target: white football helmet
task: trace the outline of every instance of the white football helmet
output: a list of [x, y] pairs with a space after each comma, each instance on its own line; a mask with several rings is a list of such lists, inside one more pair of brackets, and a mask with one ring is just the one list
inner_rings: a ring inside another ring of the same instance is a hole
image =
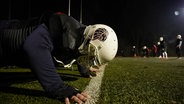
[[106, 25], [102, 24], [94, 24], [96, 25], [91, 25], [87, 26], [85, 30], [84, 31], [84, 41], [80, 47], [79, 46], [79, 50], [82, 55], [76, 60], [80, 63], [78, 64], [85, 64], [85, 65], [90, 67], [91, 66], [99, 66], [103, 64], [105, 64], [112, 60], [115, 56], [117, 52], [118, 48], [118, 40], [116, 34], [112, 28]]
[[181, 35], [179, 35], [181, 34], [177, 35], [177, 39], [181, 39]]
[[157, 45], [160, 45], [160, 42], [157, 42]]
[[147, 49], [147, 47], [145, 46], [143, 46], [143, 49]]
[[160, 37], [160, 41], [163, 41], [163, 37]]

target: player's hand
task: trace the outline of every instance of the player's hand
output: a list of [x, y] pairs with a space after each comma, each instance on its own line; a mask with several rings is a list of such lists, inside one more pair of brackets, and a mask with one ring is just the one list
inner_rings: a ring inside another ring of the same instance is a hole
[[100, 72], [100, 70], [96, 68], [91, 67], [88, 69], [92, 72]]
[[71, 99], [67, 98], [69, 97], [65, 98], [65, 104], [70, 104], [70, 102], [74, 102], [78, 104], [82, 104], [90, 98], [90, 97], [87, 93], [83, 92], [82, 93], [78, 93], [77, 95], [71, 97]]

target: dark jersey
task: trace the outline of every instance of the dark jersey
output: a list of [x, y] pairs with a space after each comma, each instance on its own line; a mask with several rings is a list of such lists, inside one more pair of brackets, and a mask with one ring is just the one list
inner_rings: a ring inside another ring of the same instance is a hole
[[181, 47], [182, 43], [182, 39], [177, 39], [176, 42], [176, 47]]
[[56, 68], [53, 60], [53, 56], [62, 61], [66, 63], [79, 56], [78, 48], [82, 43], [84, 39], [83, 34], [85, 27], [86, 26], [80, 23], [73, 18], [64, 14], [56, 14], [58, 13], [50, 15], [49, 17], [34, 20], [30, 22], [25, 22], [20, 21], [12, 22], [7, 21], [0, 24], [1, 29], [0, 30], [0, 65], [21, 65], [30, 66], [31, 70], [34, 72], [43, 88], [48, 92], [59, 96], [62, 90], [66, 89], [62, 80], [56, 70]]
[[[68, 91], [68, 90], [60, 76], [57, 72], [53, 59], [53, 56], [62, 61], [66, 64], [80, 55], [78, 49], [78, 48], [82, 43], [84, 39], [83, 32], [86, 26], [80, 23], [73, 18], [64, 14], [57, 14], [57, 13], [38, 19], [34, 20], [25, 24], [21, 21], [14, 22], [3, 22], [0, 25], [0, 65], [23, 65], [30, 66], [32, 72], [34, 72], [40, 83], [45, 91], [54, 96], [59, 96], [57, 97], [63, 96], [74, 95], [75, 91]], [[86, 71], [88, 69], [82, 68]], [[67, 92], [69, 93], [62, 93]]]
[[[27, 56], [24, 51], [23, 46], [27, 38], [39, 25], [44, 24], [48, 30], [49, 34], [48, 38], [51, 42], [50, 44], [53, 48], [51, 52], [53, 56], [62, 61], [65, 63], [67, 63], [78, 56], [79, 55], [78, 50], [78, 48], [81, 44], [83, 40], [83, 33], [85, 26], [85, 25], [79, 23], [78, 21], [71, 17], [64, 14], [58, 14], [56, 13], [52, 15], [49, 15], [49, 17], [42, 19], [44, 18], [38, 18], [32, 19], [28, 21], [20, 21], [16, 20], [6, 21], [2, 21], [0, 24], [0, 63], [3, 64], [18, 64], [24, 62], [26, 62], [27, 58]], [[30, 41], [34, 42], [35, 38]], [[44, 40], [47, 41], [47, 40], [48, 39]]]
[[167, 49], [166, 42], [164, 41], [160, 41], [160, 50], [163, 52], [167, 51]]
[[54, 56], [58, 58], [56, 59], [62, 60], [65, 64], [70, 62], [72, 58], [77, 58], [79, 55], [78, 48], [82, 43], [84, 39], [83, 34], [83, 32], [86, 26], [82, 24], [81, 24], [76, 20], [73, 18], [63, 14], [60, 15], [56, 14], [51, 17], [48, 25], [51, 36], [51, 37], [53, 41], [54, 48], [52, 54]]
[[22, 62], [26, 61], [24, 60], [25, 61], [22, 60], [24, 56], [23, 50], [22, 45], [23, 47], [24, 42], [29, 34], [36, 28], [38, 24], [37, 19], [33, 19], [24, 21], [15, 20], [1, 21], [0, 24], [0, 63], [1, 65], [6, 64], [16, 64], [18, 60]]

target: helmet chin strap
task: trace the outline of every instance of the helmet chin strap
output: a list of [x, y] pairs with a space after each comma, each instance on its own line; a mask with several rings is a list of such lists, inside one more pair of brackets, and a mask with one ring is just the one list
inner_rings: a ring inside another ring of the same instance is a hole
[[56, 62], [61, 64], [66, 68], [68, 68], [72, 67], [73, 63], [77, 60], [73, 59], [69, 64], [65, 64], [61, 61], [57, 59], [56, 58], [55, 56], [54, 58]]

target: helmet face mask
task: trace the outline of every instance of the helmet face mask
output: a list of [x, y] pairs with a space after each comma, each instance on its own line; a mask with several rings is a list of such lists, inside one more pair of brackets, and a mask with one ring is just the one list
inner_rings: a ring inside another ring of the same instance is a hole
[[85, 38], [83, 43], [79, 48], [79, 52], [83, 55], [78, 58], [78, 62], [86, 66], [101, 66], [101, 65], [106, 63], [112, 60], [115, 56], [117, 52], [118, 45], [117, 38], [115, 33], [109, 26], [101, 24], [95, 24], [97, 25], [93, 25], [87, 26], [84, 32], [84, 38]]
[[90, 67], [93, 66], [99, 66], [100, 64], [99, 60], [98, 59], [98, 52], [95, 46], [91, 44], [88, 44], [88, 47], [85, 52], [84, 50], [82, 55], [83, 56], [81, 56], [77, 59], [78, 63], [84, 66]]

